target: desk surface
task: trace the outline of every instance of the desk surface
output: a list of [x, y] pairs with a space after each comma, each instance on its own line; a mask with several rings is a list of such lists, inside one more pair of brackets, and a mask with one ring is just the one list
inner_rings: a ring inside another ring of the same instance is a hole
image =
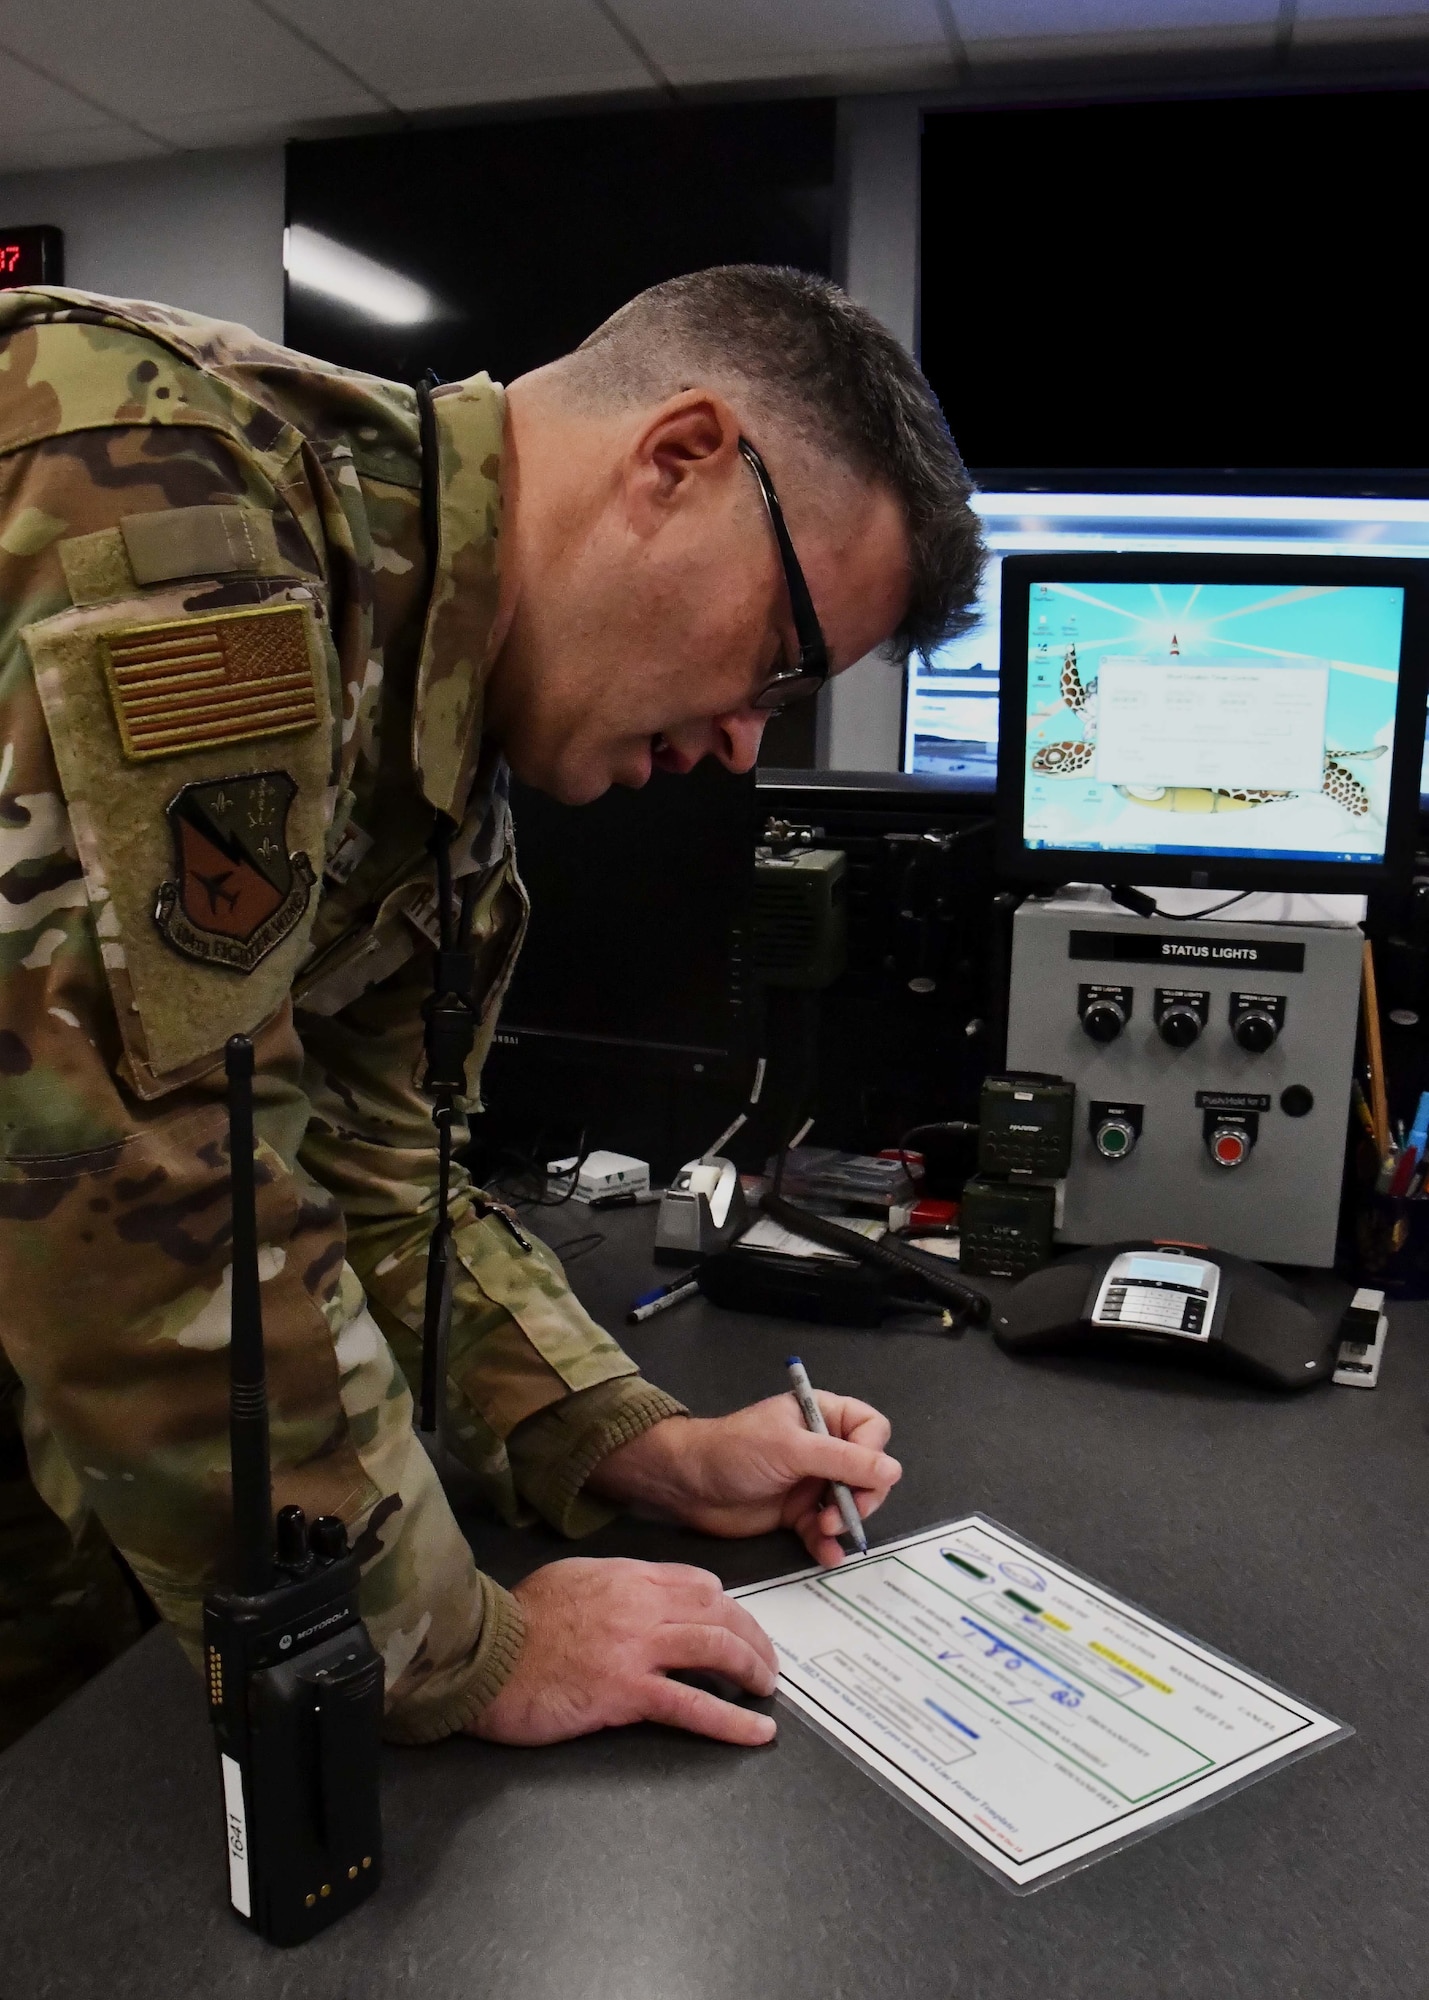
[[[1422, 1996], [1429, 1987], [1429, 1740], [1421, 1716], [1429, 1623], [1422, 1522], [1429, 1513], [1429, 1367], [1423, 1307], [1396, 1310], [1380, 1389], [1367, 1395], [1328, 1387], [1291, 1400], [1225, 1381], [1117, 1365], [1011, 1362], [985, 1333], [797, 1331], [814, 1382], [877, 1400], [890, 1414], [906, 1477], [875, 1525], [884, 1540], [977, 1508], [1356, 1728], [1356, 1736], [1034, 1896], [1013, 1897], [783, 1710], [775, 1747], [742, 1753], [648, 1726], [533, 1752], [461, 1742], [387, 1753], [384, 1792], [389, 1876], [379, 1897], [320, 1940], [287, 1955], [262, 1946], [226, 1914], [213, 1752], [198, 1683], [163, 1632], [147, 1639], [0, 1760], [0, 1994], [7, 2000], [190, 2000], [191, 1995], [306, 1999], [541, 2000], [910, 2000], [1239, 2000]], [[628, 1343], [649, 1374], [706, 1414], [781, 1388], [790, 1326], [722, 1313], [698, 1301], [649, 1322]], [[799, 1566], [791, 1539], [722, 1544], [650, 1524], [620, 1523], [584, 1549], [701, 1562], [734, 1584]], [[649, 1213], [601, 1218], [609, 1242], [571, 1272], [588, 1305], [614, 1326], [648, 1274]], [[478, 1560], [508, 1581], [571, 1545], [472, 1522]], [[550, 1234], [574, 1237], [584, 1219], [568, 1210]]]

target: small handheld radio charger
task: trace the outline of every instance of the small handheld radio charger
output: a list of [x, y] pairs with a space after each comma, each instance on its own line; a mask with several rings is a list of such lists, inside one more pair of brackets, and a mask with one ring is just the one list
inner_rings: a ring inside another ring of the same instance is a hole
[[266, 1387], [257, 1254], [252, 1105], [253, 1046], [237, 1035], [226, 1044], [233, 1223], [230, 1428], [236, 1573], [234, 1588], [213, 1593], [203, 1607], [208, 1693], [222, 1776], [232, 1906], [261, 1937], [280, 1946], [303, 1942], [371, 1895], [382, 1875], [379, 1766], [384, 1670], [358, 1610], [359, 1566], [340, 1518], [322, 1515], [308, 1525], [299, 1506], [284, 1507], [273, 1522]]

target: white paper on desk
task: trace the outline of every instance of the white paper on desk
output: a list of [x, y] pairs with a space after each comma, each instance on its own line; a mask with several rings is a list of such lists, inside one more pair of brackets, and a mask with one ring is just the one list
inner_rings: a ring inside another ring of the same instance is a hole
[[[770, 1216], [760, 1215], [738, 1240], [741, 1247], [758, 1249], [801, 1257], [840, 1258], [844, 1253], [814, 1242], [777, 1222]], [[877, 1218], [839, 1215], [825, 1218], [872, 1241], [877, 1241], [886, 1234], [886, 1224]]]
[[1011, 1888], [1036, 1889], [1310, 1751], [1352, 1731], [1096, 1585], [985, 1517], [973, 1515], [890, 1545], [831, 1571], [814, 1571], [734, 1591], [769, 1634], [779, 1654], [781, 1693], [822, 1733]]

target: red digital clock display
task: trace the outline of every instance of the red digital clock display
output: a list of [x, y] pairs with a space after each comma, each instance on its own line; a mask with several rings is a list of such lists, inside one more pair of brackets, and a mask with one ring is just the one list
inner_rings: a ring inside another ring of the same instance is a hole
[[59, 228], [48, 225], [27, 225], [9, 228], [0, 227], [0, 290], [20, 288], [32, 285], [52, 285], [63, 283], [63, 235]]

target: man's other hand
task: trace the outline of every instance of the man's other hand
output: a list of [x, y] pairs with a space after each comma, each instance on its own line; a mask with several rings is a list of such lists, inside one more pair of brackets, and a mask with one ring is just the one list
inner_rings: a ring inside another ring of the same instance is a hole
[[827, 1493], [828, 1481], [840, 1480], [850, 1488], [861, 1516], [872, 1515], [901, 1477], [902, 1466], [885, 1451], [891, 1425], [881, 1413], [857, 1399], [815, 1392], [830, 1433], [827, 1438], [808, 1432], [793, 1396], [785, 1393], [716, 1420], [671, 1417], [608, 1455], [594, 1470], [588, 1485], [595, 1494], [629, 1505], [654, 1507], [703, 1532], [726, 1537], [752, 1536], [784, 1527], [794, 1529], [816, 1561], [831, 1567], [843, 1560], [840, 1516]]
[[716, 1576], [692, 1566], [580, 1558], [558, 1561], [535, 1572], [514, 1589], [528, 1627], [525, 1642], [511, 1676], [467, 1733], [510, 1744], [542, 1745], [641, 1720], [665, 1723], [734, 1744], [756, 1747], [776, 1734], [774, 1719], [668, 1677], [674, 1669], [710, 1673], [764, 1697], [774, 1693], [777, 1663], [771, 1642], [748, 1612], [725, 1594]]

